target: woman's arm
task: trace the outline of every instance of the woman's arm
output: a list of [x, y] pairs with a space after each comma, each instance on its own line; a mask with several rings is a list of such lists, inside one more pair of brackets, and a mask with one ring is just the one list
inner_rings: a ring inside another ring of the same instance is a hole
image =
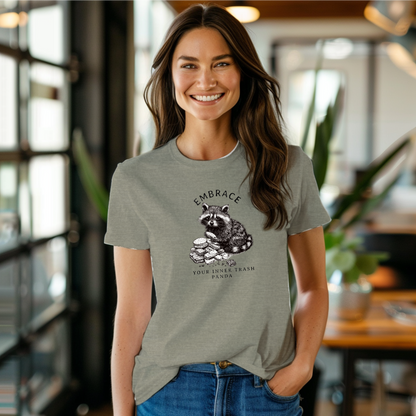
[[278, 395], [288, 396], [297, 393], [312, 376], [314, 362], [324, 335], [328, 314], [328, 293], [325, 269], [325, 246], [322, 226], [294, 235], [288, 237], [288, 245], [296, 277], [298, 293], [294, 318], [294, 326], [296, 334], [296, 353], [294, 361], [288, 366], [276, 372], [275, 376], [268, 382], [269, 387]]
[[134, 396], [132, 390], [132, 375], [134, 364], [134, 357], [140, 352], [143, 335], [151, 317], [152, 270], [149, 250], [137, 250], [120, 247], [114, 247], [114, 256], [117, 290], [117, 305], [115, 314], [113, 343], [111, 355], [111, 376], [113, 411], [114, 416], [134, 416], [135, 412]]

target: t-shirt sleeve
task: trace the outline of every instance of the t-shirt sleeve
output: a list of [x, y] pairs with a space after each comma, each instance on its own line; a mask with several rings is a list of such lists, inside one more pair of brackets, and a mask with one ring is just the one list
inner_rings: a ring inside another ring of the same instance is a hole
[[331, 218], [323, 205], [321, 201], [318, 187], [316, 181], [313, 168], [312, 160], [299, 147], [299, 168], [295, 170], [295, 180], [300, 182], [300, 188], [297, 194], [297, 201], [295, 201], [295, 205], [289, 227], [287, 229], [287, 234], [292, 235], [297, 234], [331, 222]]
[[113, 175], [111, 183], [107, 221], [107, 229], [104, 238], [104, 243], [110, 245], [134, 249], [149, 249], [150, 247], [148, 240], [148, 231], [146, 225], [140, 217], [137, 207], [137, 202], [134, 202], [135, 191], [132, 187], [127, 175], [122, 170], [120, 162]]

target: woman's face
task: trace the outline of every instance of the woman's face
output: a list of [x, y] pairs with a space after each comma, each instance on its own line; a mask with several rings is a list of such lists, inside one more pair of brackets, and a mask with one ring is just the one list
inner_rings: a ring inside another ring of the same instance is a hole
[[187, 113], [187, 117], [191, 116], [200, 120], [216, 120], [228, 113], [236, 104], [240, 96], [240, 71], [231, 55], [231, 51], [221, 34], [216, 30], [208, 28], [201, 28], [192, 30], [184, 34], [177, 45], [172, 58], [172, 75], [175, 88], [176, 100], [179, 106]]

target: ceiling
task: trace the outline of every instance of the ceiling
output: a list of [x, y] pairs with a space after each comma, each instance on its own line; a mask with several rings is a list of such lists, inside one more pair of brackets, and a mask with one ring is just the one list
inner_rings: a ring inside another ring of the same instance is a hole
[[[260, 12], [260, 18], [272, 19], [281, 18], [300, 18], [339, 17], [363, 17], [364, 9], [369, 0], [246, 0], [245, 3], [248, 6], [254, 6], [258, 8]], [[201, 1], [183, 0], [168, 0], [172, 7], [179, 13], [192, 4], [197, 3], [201, 3]], [[232, 6], [236, 4], [236, 0], [217, 0], [216, 3], [225, 6]]]
[[[260, 13], [260, 18], [277, 18], [281, 19], [304, 18], [355, 18], [360, 17], [364, 18], [363, 12], [368, 1], [343, 1], [338, 0], [316, 1], [312, 0], [306, 1], [297, 0], [287, 1], [266, 1], [258, 0], [250, 1], [248, 0], [243, 2], [248, 6], [253, 6], [259, 9]], [[201, 3], [207, 3], [207, 1], [194, 1], [190, 0], [176, 1], [168, 1], [168, 3], [179, 13], [191, 5]], [[217, 1], [215, 2], [226, 7], [235, 5], [239, 2], [233, 1]]]

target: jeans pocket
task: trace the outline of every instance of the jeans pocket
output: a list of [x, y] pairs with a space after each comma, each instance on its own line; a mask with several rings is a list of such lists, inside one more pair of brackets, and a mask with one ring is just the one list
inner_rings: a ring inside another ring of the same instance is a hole
[[289, 396], [285, 396], [279, 395], [273, 392], [269, 385], [268, 386], [267, 380], [264, 380], [263, 384], [265, 389], [265, 392], [271, 397], [275, 400], [283, 402], [290, 402], [294, 401], [299, 398], [299, 393]]

